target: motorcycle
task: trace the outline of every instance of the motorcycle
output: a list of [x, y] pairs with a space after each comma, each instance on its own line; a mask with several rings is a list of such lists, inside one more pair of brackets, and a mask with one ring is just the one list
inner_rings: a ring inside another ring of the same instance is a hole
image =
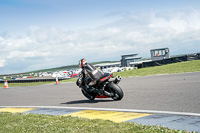
[[76, 82], [77, 86], [79, 86], [80, 87], [82, 92], [84, 96], [90, 100], [94, 100], [96, 98], [112, 98], [114, 100], [120, 100], [122, 99], [124, 95], [122, 90], [119, 85], [118, 85], [121, 80], [121, 78], [122, 77], [118, 76], [114, 79], [113, 78], [113, 74], [106, 73], [98, 80], [97, 80], [95, 85], [93, 86], [89, 86], [92, 88], [88, 89], [87, 87], [80, 85], [83, 84], [82, 77], [81, 73], [80, 73], [78, 78]]

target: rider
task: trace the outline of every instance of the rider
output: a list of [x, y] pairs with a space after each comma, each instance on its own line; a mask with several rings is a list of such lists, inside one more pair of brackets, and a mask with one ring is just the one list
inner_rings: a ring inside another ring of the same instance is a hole
[[84, 58], [80, 60], [79, 63], [79, 67], [82, 68], [81, 75], [82, 73], [82, 82], [81, 86], [83, 86], [89, 91], [91, 92], [96, 89], [91, 86], [94, 86], [103, 74], [103, 72], [99, 71], [91, 64], [87, 63], [86, 58], [85, 60]]

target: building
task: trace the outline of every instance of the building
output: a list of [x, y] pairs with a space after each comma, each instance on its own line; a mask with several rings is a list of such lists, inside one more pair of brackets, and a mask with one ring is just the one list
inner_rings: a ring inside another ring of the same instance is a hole
[[95, 67], [100, 67], [100, 69], [104, 69], [118, 67], [133, 67], [138, 65], [139, 62], [140, 64], [142, 57], [138, 57], [138, 54], [127, 54], [125, 55], [121, 55], [121, 61], [119, 62], [112, 63], [108, 63], [96, 64]]
[[100, 67], [100, 69], [104, 69], [114, 67], [120, 67], [121, 66], [121, 62], [116, 62], [114, 63], [108, 63], [96, 64], [95, 67]]
[[170, 58], [169, 49], [170, 48], [161, 48], [159, 49], [154, 49], [150, 50], [151, 56], [152, 61], [165, 59]]
[[131, 66], [130, 63], [134, 62], [138, 62], [141, 61], [142, 57], [138, 57], [137, 55], [139, 54], [127, 54], [125, 55], [121, 55], [121, 66], [124, 67], [130, 67]]

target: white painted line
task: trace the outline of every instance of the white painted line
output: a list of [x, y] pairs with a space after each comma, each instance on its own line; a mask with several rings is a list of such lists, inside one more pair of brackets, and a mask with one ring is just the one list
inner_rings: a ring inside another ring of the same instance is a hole
[[21, 108], [48, 108], [55, 109], [53, 108], [58, 109], [70, 109], [85, 110], [94, 110], [109, 111], [113, 111], [128, 112], [143, 113], [161, 114], [167, 114], [178, 115], [193, 116], [200, 116], [200, 114], [199, 113], [195, 113], [181, 112], [164, 111], [162, 111], [148, 110], [144, 110], [128, 109], [123, 109], [107, 108], [99, 108], [83, 107], [69, 107], [53, 106], [0, 106], [1, 107], [5, 107], [18, 108], [16, 107]]

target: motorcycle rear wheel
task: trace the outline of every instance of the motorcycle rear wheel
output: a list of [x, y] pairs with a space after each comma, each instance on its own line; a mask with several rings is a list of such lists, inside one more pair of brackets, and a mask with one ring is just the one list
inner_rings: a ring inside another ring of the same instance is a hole
[[95, 95], [92, 93], [90, 93], [86, 91], [82, 88], [81, 90], [84, 96], [90, 100], [94, 100], [96, 96], [97, 95]]
[[109, 88], [109, 92], [114, 94], [113, 98], [112, 96], [111, 98], [114, 100], [121, 100], [122, 99], [124, 95], [122, 90], [117, 84], [111, 83], [107, 86]]

